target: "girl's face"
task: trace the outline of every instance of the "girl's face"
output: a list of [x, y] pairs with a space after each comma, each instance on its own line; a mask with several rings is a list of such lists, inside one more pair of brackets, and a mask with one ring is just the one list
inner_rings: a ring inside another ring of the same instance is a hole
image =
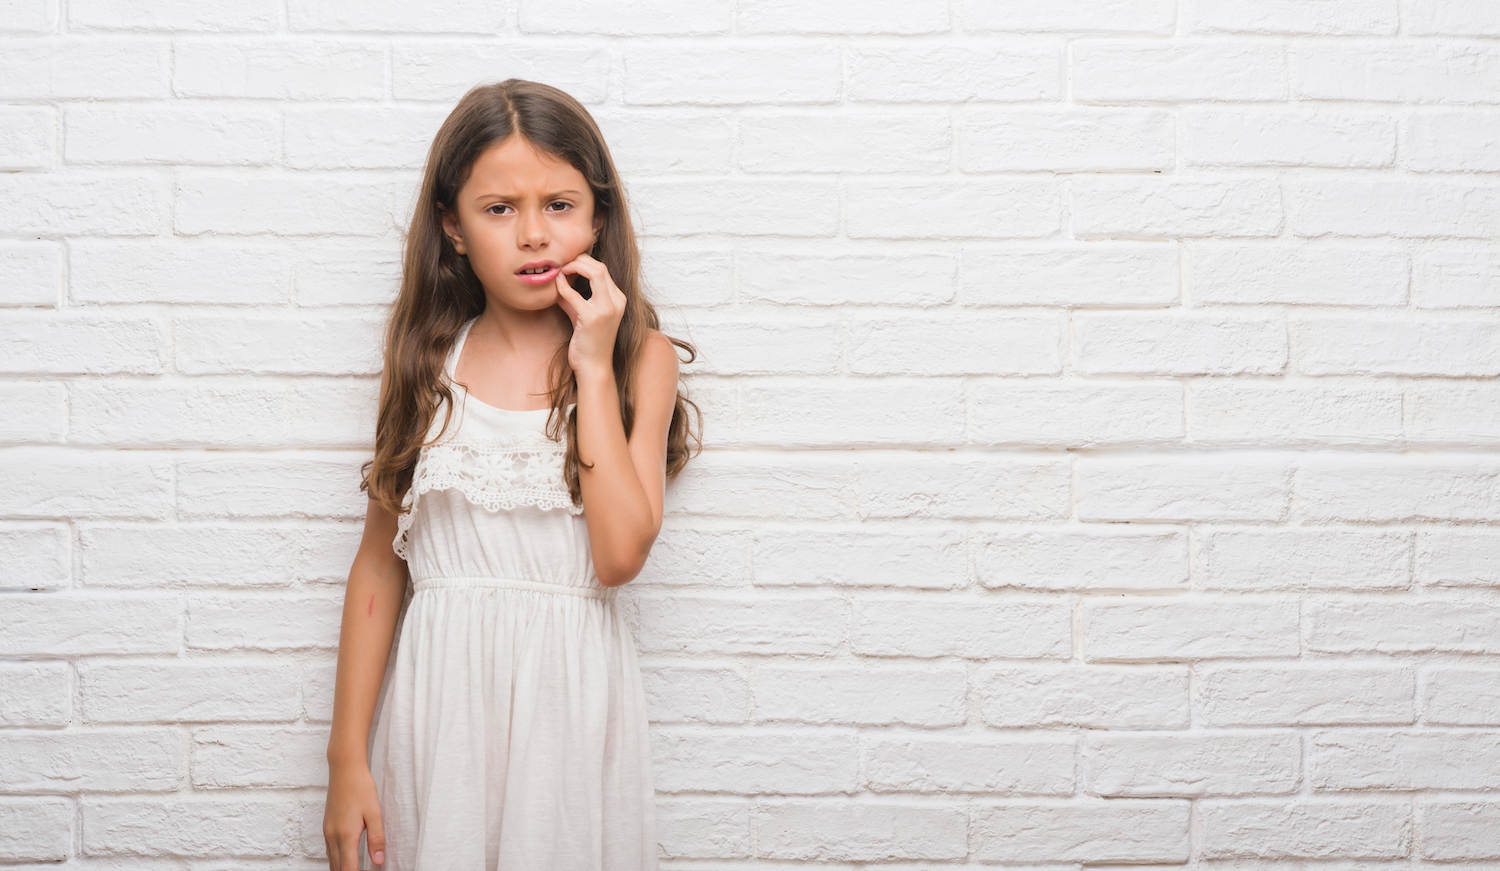
[[442, 226], [458, 252], [465, 255], [490, 299], [513, 309], [535, 311], [557, 304], [559, 296], [555, 283], [559, 268], [591, 249], [604, 218], [594, 215], [594, 196], [583, 174], [566, 161], [540, 151], [520, 136], [513, 135], [485, 150], [475, 162], [452, 207], [443, 213]]

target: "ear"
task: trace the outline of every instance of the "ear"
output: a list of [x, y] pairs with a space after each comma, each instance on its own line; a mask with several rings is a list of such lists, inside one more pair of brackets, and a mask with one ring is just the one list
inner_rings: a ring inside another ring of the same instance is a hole
[[455, 214], [440, 204], [441, 224], [443, 232], [450, 240], [459, 255], [466, 255], [467, 252], [460, 225]]

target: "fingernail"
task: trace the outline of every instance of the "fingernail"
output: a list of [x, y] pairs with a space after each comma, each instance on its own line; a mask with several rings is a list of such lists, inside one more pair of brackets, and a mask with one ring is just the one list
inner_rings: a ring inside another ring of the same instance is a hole
[[383, 851], [376, 851], [372, 857], [373, 864], [384, 864], [384, 855]]

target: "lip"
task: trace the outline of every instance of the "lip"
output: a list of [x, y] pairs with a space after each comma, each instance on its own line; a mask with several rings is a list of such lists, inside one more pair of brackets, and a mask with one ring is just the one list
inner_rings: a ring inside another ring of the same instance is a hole
[[[556, 279], [559, 273], [559, 264], [551, 260], [528, 262], [516, 271], [515, 275], [521, 282], [535, 286], [539, 286], [551, 283]], [[533, 274], [527, 274], [522, 271], [534, 268], [545, 267], [545, 272]]]

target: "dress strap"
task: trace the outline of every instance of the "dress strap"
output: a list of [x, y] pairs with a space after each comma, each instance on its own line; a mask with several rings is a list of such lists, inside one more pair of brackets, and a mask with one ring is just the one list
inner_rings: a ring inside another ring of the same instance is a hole
[[463, 325], [455, 338], [454, 345], [449, 354], [444, 371], [449, 380], [456, 383], [456, 369], [468, 335], [477, 318], [470, 320]]

